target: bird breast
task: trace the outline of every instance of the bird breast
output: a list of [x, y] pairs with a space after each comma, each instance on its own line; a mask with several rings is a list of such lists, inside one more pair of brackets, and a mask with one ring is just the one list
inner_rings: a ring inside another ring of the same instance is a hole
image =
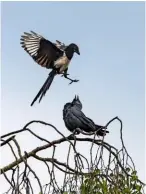
[[60, 69], [59, 72], [60, 73], [62, 73], [67, 69], [70, 62], [70, 60], [66, 57], [68, 56], [63, 56], [61, 57], [57, 60], [56, 60], [54, 64], [55, 68]]

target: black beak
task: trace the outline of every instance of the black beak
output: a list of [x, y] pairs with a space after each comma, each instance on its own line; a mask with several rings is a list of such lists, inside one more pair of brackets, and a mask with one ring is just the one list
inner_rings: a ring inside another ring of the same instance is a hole
[[74, 51], [79, 55], [80, 55], [80, 54], [79, 50]]
[[79, 96], [77, 95], [76, 99], [79, 100]]
[[73, 103], [73, 102], [77, 100], [77, 96], [75, 95], [74, 99], [72, 101], [72, 105]]

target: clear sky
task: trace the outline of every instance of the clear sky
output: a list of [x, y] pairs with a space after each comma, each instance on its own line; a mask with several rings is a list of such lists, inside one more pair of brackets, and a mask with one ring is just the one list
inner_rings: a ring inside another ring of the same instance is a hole
[[[122, 119], [124, 126], [123, 130], [125, 143], [128, 150], [134, 160], [141, 179], [144, 180], [144, 143], [145, 139], [144, 122], [144, 27], [144, 2], [44, 2], [3, 2], [2, 5], [2, 130], [2, 134], [22, 128], [25, 123], [31, 120], [38, 119], [49, 122], [55, 125], [60, 131], [66, 135], [71, 133], [65, 128], [62, 116], [62, 110], [65, 103], [72, 100], [75, 94], [78, 94], [83, 104], [83, 111], [98, 124], [104, 125], [113, 117], [118, 116]], [[20, 47], [20, 37], [24, 31], [29, 31], [32, 30], [42, 35], [53, 42], [57, 39], [67, 44], [74, 42], [80, 47], [81, 56], [75, 55], [70, 65], [69, 72], [72, 78], [80, 79], [80, 81], [69, 86], [67, 81], [59, 76], [55, 78], [50, 90], [40, 104], [36, 103], [33, 108], [29, 106], [31, 102], [47, 77], [49, 71], [37, 65], [25, 51]], [[105, 140], [115, 146], [120, 148], [119, 125], [116, 121], [109, 127], [110, 133]], [[38, 142], [30, 138], [27, 133], [24, 138], [20, 138], [24, 149], [30, 150], [38, 146]], [[56, 139], [59, 136], [50, 129], [37, 127], [36, 132], [50, 140]], [[3, 165], [12, 160], [4, 150], [2, 158]], [[85, 149], [85, 144], [80, 148]]]

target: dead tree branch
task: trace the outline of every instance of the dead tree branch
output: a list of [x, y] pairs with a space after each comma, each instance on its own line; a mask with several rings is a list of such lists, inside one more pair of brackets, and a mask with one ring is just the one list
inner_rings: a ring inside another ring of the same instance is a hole
[[[15, 194], [24, 193], [21, 191], [25, 190], [27, 194], [34, 193], [32, 182], [30, 175], [32, 174], [37, 182], [41, 194], [52, 193], [63, 193], [64, 191], [79, 190], [79, 185], [83, 184], [83, 177], [97, 171], [96, 177], [105, 178], [107, 183], [117, 184], [115, 180], [111, 175], [117, 172], [123, 173], [128, 177], [132, 177], [126, 169], [130, 167], [133, 170], [135, 170], [135, 165], [124, 144], [123, 137], [123, 126], [122, 121], [117, 117], [115, 117], [106, 124], [104, 128], [107, 128], [112, 122], [117, 121], [120, 123], [120, 137], [122, 148], [119, 150], [105, 141], [105, 136], [101, 139], [97, 138], [96, 132], [88, 133], [84, 133], [79, 129], [76, 130], [86, 136], [84, 137], [79, 137], [74, 133], [66, 137], [53, 125], [43, 121], [35, 120], [28, 123], [20, 130], [9, 133], [1, 136], [1, 146], [4, 147], [8, 145], [15, 159], [9, 164], [1, 168], [0, 174], [3, 175], [10, 186], [10, 189], [6, 192], [17, 193]], [[21, 144], [17, 140], [17, 135], [24, 132], [28, 132], [40, 141], [44, 142], [45, 144], [41, 146], [37, 147], [32, 150], [28, 152], [26, 150], [22, 155]], [[61, 137], [58, 139], [51, 141], [49, 141], [33, 132], [30, 128], [33, 123], [36, 123], [50, 127], [58, 133]], [[35, 162], [40, 161], [47, 169], [49, 180], [43, 187], [43, 185], [39, 176], [35, 171], [31, 165], [30, 167], [29, 160], [30, 158], [34, 158]], [[66, 154], [66, 162], [59, 160], [55, 154], [59, 146], [66, 143], [68, 143], [69, 148]], [[88, 142], [91, 146], [89, 152], [90, 158], [88, 158], [82, 153], [78, 151], [78, 145], [82, 143], [86, 144]], [[56, 170], [64, 174], [63, 182], [62, 186], [58, 185], [57, 176], [56, 178], [55, 172]], [[46, 157], [38, 156], [41, 152], [49, 149], [53, 149], [52, 155]], [[107, 165], [104, 160], [105, 152], [108, 156], [108, 160]], [[11, 178], [8, 178], [7, 173], [12, 171]], [[144, 184], [138, 179], [137, 181], [142, 184]], [[24, 170], [22, 170], [22, 163], [24, 166]], [[89, 136], [93, 135], [93, 137], [87, 137], [87, 135]], [[71, 162], [71, 156], [73, 157]]]

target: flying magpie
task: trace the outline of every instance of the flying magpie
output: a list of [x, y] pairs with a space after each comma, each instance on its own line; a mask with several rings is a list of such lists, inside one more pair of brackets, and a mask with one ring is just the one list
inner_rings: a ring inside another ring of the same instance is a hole
[[52, 69], [52, 71], [50, 72], [48, 77], [38, 93], [34, 99], [31, 104], [32, 107], [34, 103], [39, 97], [39, 102], [40, 102], [42, 98], [46, 93], [47, 90], [49, 89], [54, 78], [57, 74], [62, 74], [65, 78], [70, 80], [72, 82], [76, 82], [80, 80], [73, 80], [69, 78], [67, 73], [69, 64], [75, 52], [76, 53], [80, 56], [80, 54], [78, 46], [76, 44], [72, 43], [67, 46], [63, 43], [59, 42], [61, 41], [56, 40], [56, 44], [46, 39], [42, 36], [32, 31], [29, 32], [31, 33], [24, 32], [24, 35], [21, 36], [21, 41], [20, 43], [26, 52], [32, 57], [35, 62], [39, 64], [39, 65], [48, 69]]
[[97, 135], [101, 136], [105, 136], [107, 132], [108, 134], [109, 132], [110, 131], [103, 130], [104, 126], [96, 125], [90, 118], [86, 117], [84, 113], [82, 111], [82, 104], [80, 100], [79, 101], [79, 96], [75, 96], [75, 97], [72, 102], [68, 103], [67, 102], [64, 106], [63, 113], [63, 119], [65, 123], [65, 125], [69, 131], [74, 132], [74, 130], [78, 128], [83, 131], [88, 132], [86, 133], [97, 131]]

